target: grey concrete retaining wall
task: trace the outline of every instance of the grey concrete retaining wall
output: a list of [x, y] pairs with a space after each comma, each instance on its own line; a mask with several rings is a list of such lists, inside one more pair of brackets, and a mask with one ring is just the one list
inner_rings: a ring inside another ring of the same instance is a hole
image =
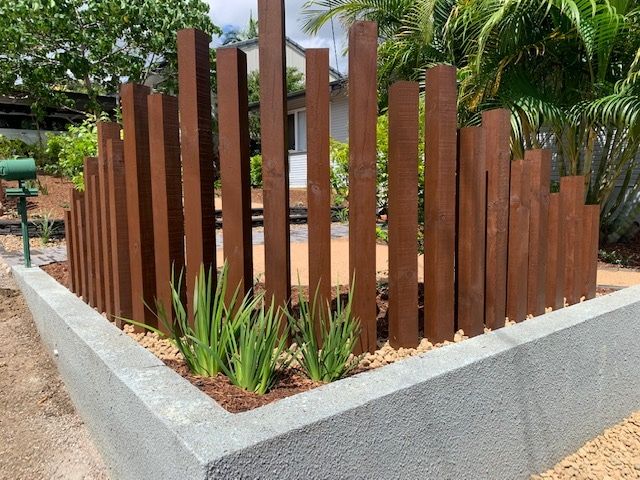
[[188, 383], [40, 270], [16, 267], [13, 274], [24, 293], [42, 337], [53, 354], [73, 400], [85, 420], [115, 478], [140, 479], [287, 478], [322, 479], [522, 479], [549, 467], [592, 437], [640, 407], [640, 287], [630, 288], [504, 329], [306, 392], [243, 414], [230, 414]]

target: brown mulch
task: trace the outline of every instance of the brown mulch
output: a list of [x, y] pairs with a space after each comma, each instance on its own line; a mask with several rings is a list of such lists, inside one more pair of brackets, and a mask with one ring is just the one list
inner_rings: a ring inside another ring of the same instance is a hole
[[601, 249], [600, 260], [606, 263], [610, 263], [615, 259], [619, 259], [619, 263], [617, 262], [620, 266], [631, 268], [640, 268], [640, 232], [634, 238], [626, 241], [622, 241], [611, 245], [605, 246]]
[[[39, 174], [37, 178], [40, 184], [40, 192], [38, 196], [28, 198], [28, 210], [30, 218], [40, 218], [45, 215], [50, 215], [50, 219], [64, 219], [64, 209], [69, 207], [69, 193], [72, 183], [69, 179]], [[5, 219], [18, 218], [16, 204], [16, 199], [4, 198], [4, 187], [17, 187], [17, 182], [0, 181], [0, 218]]]
[[250, 410], [296, 394], [313, 389], [321, 385], [310, 380], [292, 369], [288, 369], [283, 371], [274, 388], [264, 395], [259, 395], [255, 393], [246, 391], [232, 384], [226, 376], [220, 374], [215, 377], [201, 377], [192, 375], [184, 361], [172, 360], [163, 360], [167, 365], [202, 391], [211, 397], [226, 410], [232, 413], [238, 413]]
[[70, 278], [69, 273], [68, 264], [65, 260], [65, 262], [60, 262], [48, 264], [41, 267], [44, 271], [65, 287], [70, 288]]

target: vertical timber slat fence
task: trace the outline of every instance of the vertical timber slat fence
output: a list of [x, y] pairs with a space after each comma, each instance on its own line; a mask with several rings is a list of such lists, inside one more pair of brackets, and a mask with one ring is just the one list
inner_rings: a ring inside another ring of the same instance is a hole
[[[388, 234], [389, 264], [389, 340], [394, 347], [416, 347], [421, 333], [433, 343], [451, 340], [458, 329], [471, 336], [504, 326], [506, 318], [515, 322], [595, 296], [600, 206], [584, 204], [584, 177], [562, 177], [559, 192], [550, 193], [551, 156], [549, 150], [528, 150], [524, 159], [510, 160], [510, 112], [498, 109], [483, 113], [481, 126], [458, 128], [456, 116], [456, 68], [442, 65], [427, 70], [425, 78], [425, 158], [419, 158], [419, 84], [401, 81], [392, 85], [389, 92]], [[193, 296], [194, 280], [201, 266], [216, 271], [214, 188], [215, 173], [211, 121], [209, 36], [194, 29], [178, 33], [179, 98], [151, 93], [147, 87], [130, 84], [122, 86], [123, 142], [117, 123], [99, 123], [99, 157], [84, 159], [85, 192], [72, 191], [69, 210], [65, 213], [72, 290], [118, 323], [124, 318], [157, 326], [152, 308], [157, 300], [170, 313], [170, 272], [186, 269], [188, 303]], [[355, 282], [353, 311], [362, 325], [360, 351], [375, 351], [378, 342], [376, 255], [376, 134], [377, 106], [376, 67], [377, 25], [372, 22], [355, 22], [349, 33], [349, 276]], [[283, 1], [260, 0], [261, 121], [264, 189], [265, 279], [267, 299], [281, 305], [289, 301], [292, 276], [290, 256], [288, 174]], [[246, 57], [239, 49], [225, 47], [217, 51], [218, 112], [223, 203], [223, 255], [228, 265], [230, 289], [250, 294], [254, 286]], [[321, 304], [331, 298], [329, 101], [329, 58], [327, 49], [310, 49], [307, 53], [308, 220], [309, 224], [309, 297], [318, 289]], [[424, 162], [424, 324], [419, 325], [418, 256], [420, 162]]]

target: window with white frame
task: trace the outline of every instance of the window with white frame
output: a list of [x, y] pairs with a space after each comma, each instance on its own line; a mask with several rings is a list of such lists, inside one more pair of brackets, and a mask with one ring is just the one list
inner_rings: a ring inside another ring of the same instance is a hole
[[288, 144], [288, 150], [291, 152], [306, 152], [307, 148], [306, 125], [306, 113], [305, 109], [298, 109], [288, 113], [287, 120]]

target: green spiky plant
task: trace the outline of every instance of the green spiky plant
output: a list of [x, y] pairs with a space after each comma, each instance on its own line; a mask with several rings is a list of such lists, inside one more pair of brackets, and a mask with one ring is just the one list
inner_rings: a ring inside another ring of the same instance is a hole
[[207, 275], [202, 265], [196, 278], [193, 298], [194, 312], [191, 324], [182, 297], [183, 272], [176, 279], [173, 271], [171, 286], [174, 321], [171, 322], [163, 305], [156, 301], [157, 318], [168, 334], [152, 326], [127, 319], [125, 321], [169, 339], [182, 355], [190, 371], [195, 375], [212, 377], [221, 372], [231, 343], [237, 332], [239, 325], [247, 322], [260, 299], [247, 296], [238, 303], [239, 288], [235, 291], [230, 301], [225, 302], [228, 285], [228, 266], [224, 264], [214, 291], [212, 283], [214, 273], [210, 267]]
[[345, 305], [340, 299], [340, 285], [337, 285], [338, 296], [336, 310], [332, 309], [328, 300], [324, 306], [319, 297], [319, 284], [316, 289], [311, 305], [305, 297], [300, 286], [298, 290], [299, 314], [295, 315], [287, 309], [285, 310], [294, 339], [298, 346], [297, 359], [300, 365], [310, 379], [319, 382], [331, 382], [342, 378], [354, 369], [358, 363], [358, 358], [352, 355], [355, 346], [360, 334], [360, 322], [352, 313], [352, 304], [354, 288], [354, 282], [352, 282]]
[[280, 359], [287, 350], [287, 330], [281, 332], [282, 311], [275, 307], [274, 300], [269, 307], [265, 306], [262, 293], [255, 298], [252, 303], [258, 302], [262, 305], [253, 315], [245, 316], [238, 322], [235, 335], [230, 335], [226, 359], [221, 359], [220, 364], [222, 370], [232, 383], [247, 391], [262, 395], [269, 391], [275, 384], [281, 370], [288, 365]]

